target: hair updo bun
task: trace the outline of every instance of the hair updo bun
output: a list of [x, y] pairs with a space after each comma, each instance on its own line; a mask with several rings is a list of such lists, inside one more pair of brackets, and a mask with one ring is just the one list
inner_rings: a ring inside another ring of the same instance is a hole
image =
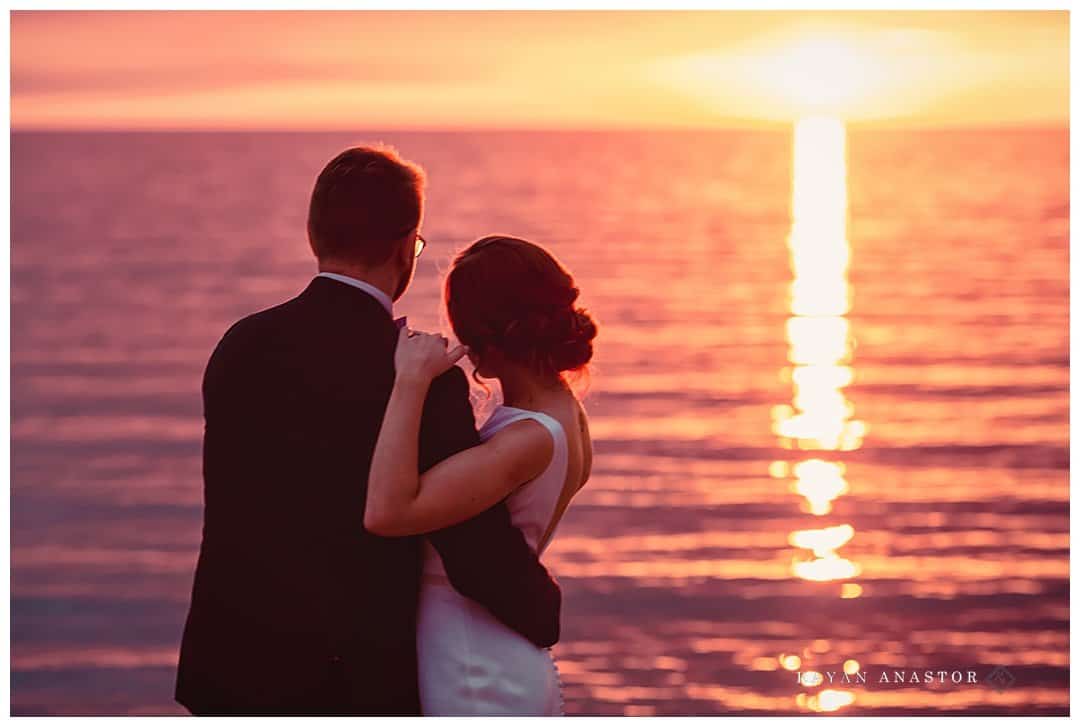
[[458, 256], [446, 280], [446, 298], [450, 321], [459, 340], [482, 356], [485, 350], [494, 349], [510, 360], [525, 363], [541, 374], [555, 374], [582, 369], [592, 358], [597, 326], [586, 309], [575, 306], [579, 293], [570, 274], [542, 247], [518, 238], [495, 236], [478, 240]]
[[597, 329], [594, 320], [584, 308], [573, 308], [568, 316], [567, 332], [564, 338], [551, 348], [550, 355], [550, 362], [551, 368], [557, 371], [576, 371], [589, 363], [593, 355], [593, 349], [592, 340], [596, 337]]

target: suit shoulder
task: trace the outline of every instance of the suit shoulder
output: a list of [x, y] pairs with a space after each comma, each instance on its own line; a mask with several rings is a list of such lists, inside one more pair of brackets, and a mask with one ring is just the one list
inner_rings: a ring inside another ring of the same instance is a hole
[[291, 300], [248, 315], [234, 322], [225, 332], [219, 342], [217, 348], [233, 350], [244, 347], [259, 340], [264, 335], [280, 328], [288, 318], [288, 313], [295, 303]]
[[469, 390], [469, 384], [464, 370], [459, 365], [454, 365], [434, 379], [431, 388], [457, 395], [459, 392], [467, 397]]
[[234, 322], [224, 333], [213, 350], [207, 363], [204, 379], [223, 375], [229, 367], [228, 363], [254, 356], [258, 356], [261, 350], [281, 333], [288, 315], [287, 311], [294, 301], [288, 301], [248, 315]]

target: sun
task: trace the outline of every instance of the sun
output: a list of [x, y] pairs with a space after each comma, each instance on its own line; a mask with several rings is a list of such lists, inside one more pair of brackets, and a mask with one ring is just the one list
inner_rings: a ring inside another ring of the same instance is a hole
[[814, 115], [847, 116], [858, 102], [874, 91], [875, 71], [872, 57], [841, 38], [818, 37], [798, 40], [787, 46], [759, 57], [751, 68], [763, 86], [777, 96], [778, 101], [790, 103], [798, 115]]
[[713, 51], [668, 59], [655, 70], [664, 81], [705, 102], [747, 118], [758, 118], [789, 122], [808, 117], [825, 116], [845, 121], [874, 115], [881, 107], [881, 102], [896, 91], [897, 70], [882, 50], [856, 34], [837, 31], [821, 30], [770, 36], [735, 49]]

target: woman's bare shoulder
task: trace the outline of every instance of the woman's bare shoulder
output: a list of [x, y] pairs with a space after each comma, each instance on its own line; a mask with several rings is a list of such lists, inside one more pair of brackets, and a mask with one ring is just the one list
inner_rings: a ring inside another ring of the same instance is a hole
[[547, 428], [542, 423], [531, 418], [513, 422], [501, 428], [483, 445], [490, 450], [490, 455], [525, 478], [530, 479], [540, 474], [547, 466], [554, 455], [554, 442]]

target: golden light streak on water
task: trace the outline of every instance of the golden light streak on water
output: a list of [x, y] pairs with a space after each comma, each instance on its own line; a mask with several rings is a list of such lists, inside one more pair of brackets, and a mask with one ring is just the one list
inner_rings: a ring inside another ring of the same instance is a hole
[[797, 463], [792, 469], [795, 479], [791, 489], [806, 499], [806, 510], [815, 515], [826, 515], [832, 510], [832, 501], [850, 490], [844, 476], [844, 464], [837, 462], [830, 462], [815, 458]]
[[[780, 376], [793, 385], [792, 403], [773, 407], [773, 429], [781, 446], [790, 450], [843, 452], [859, 448], [867, 429], [864, 423], [854, 418], [854, 408], [844, 392], [854, 379], [853, 360], [854, 340], [847, 314], [851, 310], [852, 294], [847, 276], [851, 255], [847, 234], [847, 206], [846, 130], [841, 120], [826, 118], [806, 118], [796, 123], [794, 131], [792, 198], [792, 226], [788, 241], [793, 278], [790, 289], [790, 315], [786, 324], [789, 363]], [[847, 580], [860, 574], [859, 566], [835, 552], [854, 537], [854, 529], [849, 523], [835, 526], [793, 532], [788, 540], [794, 547], [811, 551], [813, 557], [793, 556], [791, 570], [796, 577], [812, 581]], [[803, 498], [802, 509], [815, 516], [829, 515], [837, 498], [849, 491], [843, 462], [818, 456], [770, 465], [770, 475], [778, 478], [795, 477], [790, 489]], [[847, 583], [841, 594], [850, 598], [857, 595]]]
[[826, 689], [815, 695], [810, 696], [807, 700], [807, 706], [811, 711], [824, 712], [831, 712], [854, 703], [855, 699], [854, 693], [846, 690], [840, 690]]
[[854, 535], [854, 529], [849, 525], [844, 525], [812, 530], [795, 531], [789, 535], [789, 543], [799, 548], [812, 550], [814, 555], [819, 558], [826, 558], [834, 551], [849, 541]]
[[792, 571], [796, 576], [805, 580], [816, 581], [830, 581], [855, 577], [861, 572], [859, 566], [851, 561], [833, 554], [829, 554], [810, 560], [792, 560]]
[[842, 122], [825, 118], [801, 119], [795, 126], [793, 159], [792, 226], [788, 241], [790, 263], [793, 274], [789, 300], [791, 315], [786, 324], [790, 366], [780, 374], [793, 385], [793, 402], [773, 408], [774, 430], [784, 446], [797, 449], [850, 450], [859, 447], [866, 430], [865, 424], [852, 418], [853, 408], [842, 391], [853, 381], [852, 361], [854, 341], [846, 315], [850, 311], [852, 295], [847, 276], [851, 253], [847, 237], [846, 131]]
[[776, 671], [779, 665], [778, 659], [766, 656], [759, 656], [761, 657], [756, 657], [750, 662], [749, 667], [752, 671]]

